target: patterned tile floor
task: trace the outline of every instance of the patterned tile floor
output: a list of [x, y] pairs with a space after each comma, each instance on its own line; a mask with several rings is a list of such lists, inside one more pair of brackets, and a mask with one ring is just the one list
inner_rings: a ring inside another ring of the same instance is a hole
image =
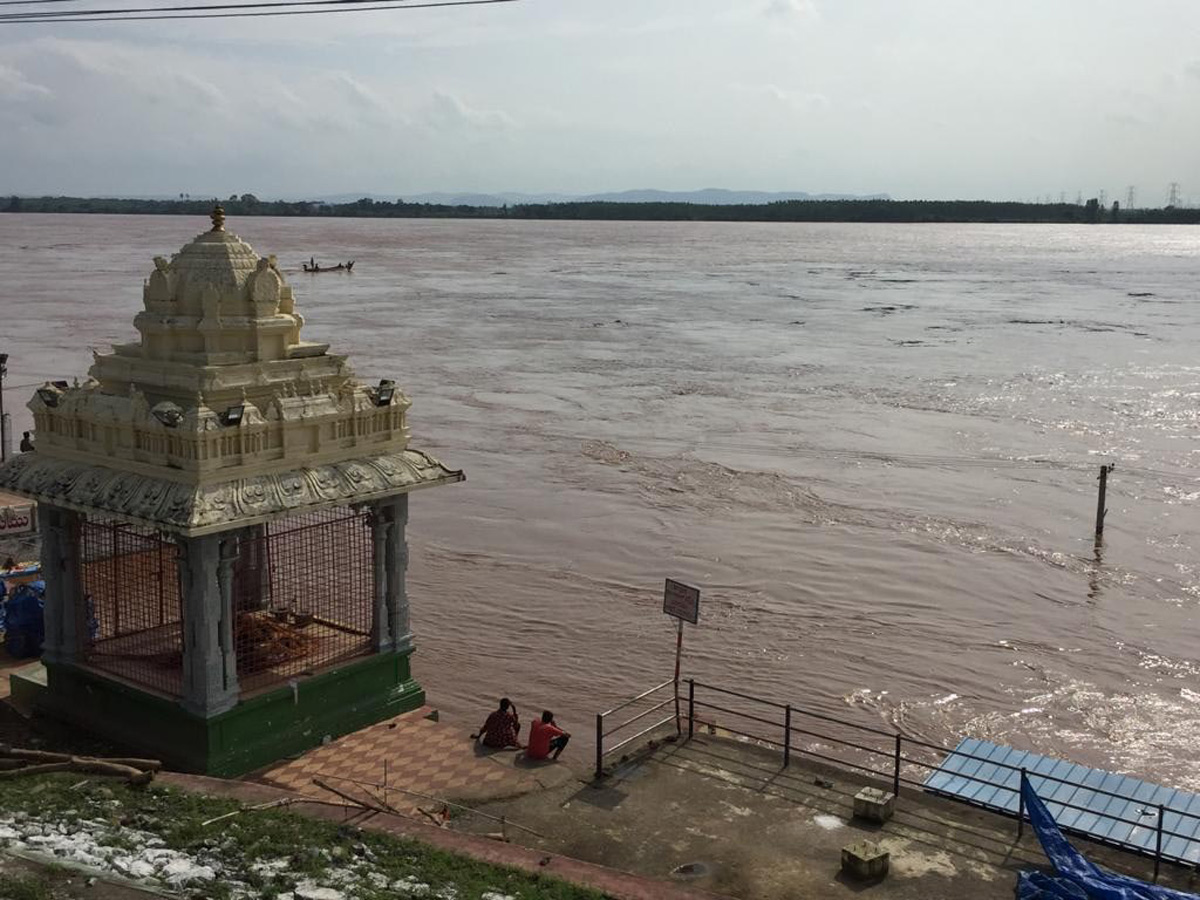
[[398, 788], [470, 805], [492, 799], [515, 796], [562, 784], [575, 776], [564, 763], [528, 763], [515, 751], [488, 751], [476, 745], [465, 732], [454, 726], [430, 720], [428, 707], [376, 724], [314, 749], [300, 757], [247, 777], [254, 780], [303, 794], [336, 800], [332, 794], [312, 782], [315, 777], [358, 799], [378, 801], [386, 796], [386, 803], [407, 814], [439, 807], [435, 801], [402, 793]]

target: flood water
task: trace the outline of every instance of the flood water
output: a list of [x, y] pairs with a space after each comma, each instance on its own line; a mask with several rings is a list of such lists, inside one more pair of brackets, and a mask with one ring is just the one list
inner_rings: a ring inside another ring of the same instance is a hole
[[[973, 735], [1200, 789], [1200, 725], [1200, 233], [1196, 228], [249, 219], [227, 223], [262, 254], [275, 253], [295, 289], [307, 339], [330, 341], [368, 380], [394, 376], [412, 398], [413, 444], [466, 471], [468, 481], [412, 498], [410, 593], [418, 643], [417, 674], [445, 718], [473, 726], [504, 692], [530, 712], [551, 705], [567, 728], [586, 736], [594, 713], [672, 674], [675, 631], [659, 610], [665, 575], [702, 588], [701, 624], [686, 628], [684, 674], [942, 743]], [[34, 381], [85, 375], [92, 349], [128, 340], [153, 255], [169, 255], [208, 225], [194, 218], [0, 215], [0, 350], [10, 353], [6, 398], [19, 437]], [[1105, 540], [1093, 543], [1097, 469], [1112, 461]], [[355, 258], [353, 275], [300, 273], [311, 254], [326, 263]]]

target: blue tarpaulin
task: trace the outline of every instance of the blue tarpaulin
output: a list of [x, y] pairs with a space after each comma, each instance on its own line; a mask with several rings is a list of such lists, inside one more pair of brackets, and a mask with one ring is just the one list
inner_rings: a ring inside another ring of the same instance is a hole
[[1020, 784], [1026, 812], [1045, 853], [1055, 869], [1055, 876], [1034, 872], [1022, 872], [1018, 877], [1017, 900], [1200, 900], [1200, 896], [1181, 892], [1102, 870], [1079, 853], [1065, 838], [1048, 809], [1034, 790], [1028, 778], [1023, 776]]
[[[1200, 794], [1157, 785], [1140, 779], [973, 738], [966, 738], [944, 759], [925, 781], [925, 789], [964, 802], [1016, 816], [1020, 805], [1020, 773], [1025, 770], [1062, 831], [1145, 854], [1189, 865], [1200, 865]], [[1158, 840], [1158, 806], [1163, 807], [1161, 847]]]
[[0, 623], [5, 632], [4, 645], [6, 652], [15, 658], [27, 658], [36, 656], [40, 653], [44, 635], [43, 602], [45, 583], [40, 580], [17, 586], [5, 602], [3, 619]]

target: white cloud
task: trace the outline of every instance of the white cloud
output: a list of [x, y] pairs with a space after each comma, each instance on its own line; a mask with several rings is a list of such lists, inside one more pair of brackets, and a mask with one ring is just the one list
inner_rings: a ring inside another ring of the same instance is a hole
[[812, 113], [825, 111], [830, 108], [831, 103], [827, 96], [819, 92], [810, 92], [786, 90], [774, 84], [767, 84], [759, 87], [758, 92], [777, 102], [797, 112]]
[[488, 110], [473, 108], [453, 94], [443, 90], [435, 90], [425, 113], [425, 121], [438, 131], [462, 132], [491, 132], [504, 131], [514, 127], [515, 122], [509, 114], [501, 110]]
[[788, 19], [803, 18], [816, 19], [821, 16], [814, 0], [769, 0], [763, 11], [768, 16], [774, 18]]
[[[1200, 3], [1165, 0], [1096, 5], [1093, 0], [1001, 0], [823, 3], [819, 0], [625, 0], [530, 3], [295, 18], [116, 24], [59, 31], [9, 29], [0, 40], [0, 193], [254, 193], [259, 196], [446, 190], [594, 191], [645, 185], [669, 188], [702, 185], [891, 193], [897, 196], [1002, 196], [1088, 188], [1097, 184], [1153, 186], [1184, 178], [1200, 139], [1200, 118], [1178, 113], [1194, 104], [1200, 70], [1194, 49], [1179, 59], [1160, 52], [1179, 34], [1200, 31]], [[1136, 114], [1144, 123], [1130, 128], [1117, 120]]]
[[46, 100], [53, 96], [51, 89], [43, 85], [30, 81], [19, 71], [11, 66], [0, 64], [0, 100], [30, 101], [35, 100]]

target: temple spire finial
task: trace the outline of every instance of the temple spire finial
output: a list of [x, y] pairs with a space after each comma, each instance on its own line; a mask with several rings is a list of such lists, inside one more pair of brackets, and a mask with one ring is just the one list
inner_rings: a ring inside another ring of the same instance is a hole
[[225, 213], [223, 208], [218, 202], [215, 206], [210, 216], [213, 223], [212, 231], [217, 232], [224, 231]]

